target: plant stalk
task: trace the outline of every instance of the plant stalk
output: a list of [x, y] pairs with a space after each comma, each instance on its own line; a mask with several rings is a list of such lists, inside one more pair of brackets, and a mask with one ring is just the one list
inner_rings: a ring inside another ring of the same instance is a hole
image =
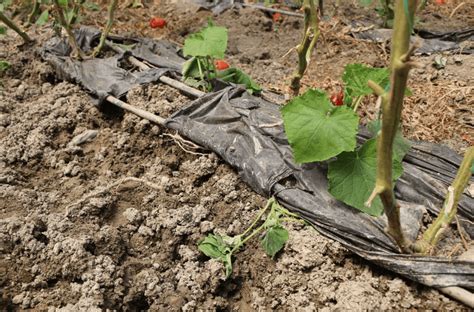
[[388, 223], [387, 233], [392, 237], [403, 252], [410, 252], [409, 246], [411, 244], [405, 239], [401, 227], [399, 206], [396, 201], [393, 190], [392, 160], [393, 144], [399, 125], [405, 90], [406, 88], [409, 71], [413, 65], [410, 61], [410, 56], [414, 49], [409, 46], [410, 37], [411, 31], [410, 26], [410, 22], [413, 18], [417, 5], [417, 0], [408, 0], [408, 10], [409, 16], [407, 16], [404, 4], [404, 0], [396, 0], [395, 9], [395, 20], [392, 40], [391, 57], [391, 88], [387, 95], [381, 87], [370, 81], [369, 85], [377, 95], [382, 96], [382, 124], [381, 133], [378, 138], [377, 147], [377, 174], [375, 187], [367, 202], [369, 206], [375, 197], [379, 195], [383, 204], [385, 213], [387, 215]]
[[23, 39], [25, 43], [30, 43], [34, 41], [29, 37], [27, 33], [23, 31], [8, 17], [2, 12], [0, 12], [0, 21], [4, 23], [6, 26], [10, 28], [14, 31]]
[[471, 146], [465, 153], [464, 157], [456, 176], [453, 182], [449, 188], [444, 201], [443, 206], [436, 219], [428, 228], [421, 239], [414, 244], [413, 249], [416, 252], [423, 253], [427, 253], [434, 248], [453, 219], [456, 216], [458, 203], [461, 196], [464, 190], [468, 184], [472, 174], [471, 170], [474, 160], [474, 146]]
[[59, 0], [53, 0], [54, 7], [56, 14], [57, 20], [61, 26], [65, 29], [68, 39], [69, 42], [73, 50], [73, 54], [79, 58], [80, 59], [85, 59], [85, 56], [83, 52], [80, 48], [71, 29], [71, 28], [66, 19], [64, 15], [64, 11], [61, 7], [58, 1]]
[[92, 56], [95, 57], [99, 54], [105, 45], [106, 40], [112, 28], [114, 19], [114, 14], [116, 9], [118, 5], [118, 0], [111, 0], [111, 1], [108, 8], [108, 18], [107, 23], [102, 32], [98, 46], [93, 50]]
[[33, 6], [31, 11], [28, 17], [27, 24], [28, 26], [34, 23], [34, 22], [40, 11], [40, 0], [34, 0], [33, 2]]
[[294, 96], [298, 96], [301, 85], [301, 80], [310, 62], [313, 49], [315, 47], [320, 34], [318, 14], [313, 0], [304, 0], [302, 7], [304, 11], [304, 36], [301, 43], [296, 48], [298, 55], [298, 69], [293, 75], [290, 84], [290, 89]]

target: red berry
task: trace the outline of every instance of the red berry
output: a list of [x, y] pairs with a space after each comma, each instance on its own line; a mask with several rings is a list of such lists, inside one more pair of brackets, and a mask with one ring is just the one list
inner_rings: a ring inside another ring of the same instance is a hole
[[157, 28], [163, 28], [166, 24], [166, 20], [162, 18], [159, 18], [155, 17], [151, 19], [149, 25], [150, 23], [150, 27], [154, 29]]
[[216, 60], [215, 63], [216, 69], [219, 70], [224, 70], [230, 67], [228, 63], [226, 61], [222, 60]]
[[282, 16], [281, 18], [281, 13], [277, 13], [279, 12], [275, 13], [272, 15], [272, 19], [274, 23], [275, 21], [275, 23], [281, 20]]
[[442, 5], [446, 4], [446, 0], [435, 0], [435, 3], [438, 5]]
[[343, 91], [340, 91], [340, 92], [332, 94], [330, 98], [330, 100], [334, 106], [342, 106], [344, 102], [344, 96]]

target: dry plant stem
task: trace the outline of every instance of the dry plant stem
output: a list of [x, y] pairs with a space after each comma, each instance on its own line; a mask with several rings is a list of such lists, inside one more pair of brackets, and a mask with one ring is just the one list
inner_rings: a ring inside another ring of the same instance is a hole
[[93, 50], [92, 56], [95, 57], [99, 54], [105, 45], [106, 40], [112, 28], [114, 19], [114, 14], [118, 4], [118, 0], [111, 0], [111, 3], [109, 4], [108, 11], [108, 18], [107, 23], [102, 32], [98, 46]]
[[58, 0], [53, 0], [54, 7], [58, 21], [65, 30], [70, 44], [73, 50], [73, 54], [79, 58], [80, 59], [85, 59], [85, 55], [84, 54], [80, 48], [70, 27], [70, 25], [68, 24], [64, 15], [64, 12], [59, 3]]
[[377, 147], [377, 174], [375, 187], [367, 202], [369, 206], [374, 198], [379, 195], [384, 206], [384, 210], [388, 220], [388, 225], [387, 232], [396, 242], [403, 252], [409, 252], [409, 242], [406, 241], [401, 228], [399, 206], [396, 201], [393, 190], [392, 160], [393, 144], [399, 125], [400, 117], [403, 104], [404, 93], [406, 88], [409, 70], [413, 66], [410, 62], [410, 55], [414, 48], [409, 48], [409, 43], [411, 30], [409, 26], [414, 14], [417, 4], [417, 0], [410, 0], [408, 9], [410, 16], [405, 15], [404, 0], [397, 0], [395, 6], [395, 18], [392, 42], [391, 67], [391, 88], [388, 95], [382, 88], [370, 80], [369, 85], [377, 95], [382, 96], [382, 125], [381, 132], [378, 138]]
[[293, 74], [290, 85], [290, 88], [294, 96], [298, 96], [301, 84], [300, 83], [303, 76], [311, 59], [312, 52], [316, 44], [320, 34], [319, 25], [319, 19], [315, 5], [313, 0], [304, 0], [303, 4], [304, 16], [304, 36], [302, 41], [296, 48], [298, 55], [298, 70]]
[[471, 169], [474, 159], [474, 147], [470, 147], [466, 152], [460, 167], [452, 184], [448, 189], [442, 208], [434, 222], [428, 227], [423, 236], [414, 246], [414, 251], [421, 253], [427, 253], [437, 244], [445, 231], [455, 217], [457, 212], [457, 208], [459, 200], [464, 190], [468, 184], [471, 176]]
[[20, 37], [21, 36], [25, 43], [29, 43], [33, 41], [27, 34], [23, 31], [9, 18], [1, 12], [0, 13], [0, 21], [17, 33]]

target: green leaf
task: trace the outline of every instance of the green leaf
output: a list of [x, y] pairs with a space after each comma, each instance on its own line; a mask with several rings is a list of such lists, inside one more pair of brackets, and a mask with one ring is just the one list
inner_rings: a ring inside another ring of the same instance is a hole
[[[395, 137], [393, 151], [394, 155], [394, 159], [401, 162], [410, 149], [412, 145], [410, 141], [403, 136], [400, 128], [397, 132]], [[371, 132], [374, 137], [377, 135], [381, 128], [382, 120], [378, 119], [371, 122], [367, 125], [368, 130]]]
[[370, 67], [360, 64], [350, 64], [346, 66], [342, 78], [346, 88], [347, 92], [350, 97], [363, 96], [369, 95], [373, 93], [372, 89], [368, 88], [368, 80], [372, 80], [378, 84], [383, 88], [387, 87], [389, 83], [389, 70], [385, 68], [374, 68]]
[[1, 0], [0, 7], [0, 12], [2, 12], [6, 9], [12, 4], [12, 0], [3, 0], [2, 2]]
[[6, 34], [7, 30], [7, 28], [3, 26], [0, 26], [0, 35], [2, 35]]
[[318, 90], [309, 90], [302, 95], [293, 99], [285, 106], [281, 109], [286, 133], [294, 154], [296, 162], [301, 163], [316, 161], [323, 161], [335, 156], [344, 151], [352, 151], [356, 146], [356, 137], [359, 117], [348, 106], [342, 106], [336, 107], [332, 105], [324, 91]]
[[250, 94], [261, 92], [263, 89], [246, 74], [240, 70], [236, 68], [228, 68], [228, 69], [217, 72], [217, 77], [225, 81], [230, 82], [236, 84], [244, 85]]
[[49, 12], [48, 10], [44, 10], [38, 18], [36, 22], [37, 25], [41, 26], [45, 24], [48, 20], [49, 16]]
[[283, 248], [289, 237], [288, 231], [284, 227], [280, 225], [274, 225], [276, 226], [269, 227], [266, 232], [262, 240], [262, 246], [266, 253], [272, 258]]
[[63, 7], [67, 7], [68, 5], [68, 0], [58, 0], [58, 4]]
[[7, 69], [11, 67], [11, 64], [9, 62], [2, 60], [0, 60], [0, 72], [6, 71]]
[[200, 31], [189, 36], [185, 41], [183, 50], [184, 56], [200, 56], [205, 57], [209, 56], [215, 58], [224, 58], [224, 55], [227, 48], [227, 42], [228, 38], [227, 31], [226, 27], [212, 26], [209, 25]]
[[370, 6], [372, 4], [373, 0], [359, 0], [359, 3], [363, 6]]
[[99, 11], [100, 9], [100, 7], [96, 4], [92, 2], [86, 2], [82, 5], [86, 8], [92, 11]]
[[[223, 237], [217, 234], [209, 234], [205, 239], [198, 244], [198, 249], [202, 252], [207, 256], [214, 259], [221, 261], [224, 265], [226, 272], [226, 279], [232, 274], [232, 254], [231, 247], [225, 242]], [[230, 239], [227, 236], [226, 239]]]
[[[365, 203], [369, 197], [375, 185], [376, 175], [376, 139], [370, 139], [356, 151], [343, 153], [338, 156], [336, 161], [330, 163], [328, 171], [329, 191], [335, 198], [357, 209], [374, 216], [378, 216], [382, 214], [383, 210], [383, 206], [379, 197], [375, 198], [370, 207], [366, 207]], [[400, 161], [394, 158], [393, 165], [393, 177], [394, 181], [400, 177], [403, 172], [403, 169]]]

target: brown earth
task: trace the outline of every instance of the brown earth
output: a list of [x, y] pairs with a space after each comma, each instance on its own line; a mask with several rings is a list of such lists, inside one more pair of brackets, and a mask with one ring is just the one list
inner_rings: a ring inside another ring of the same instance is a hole
[[[233, 235], [242, 232], [251, 222], [266, 200], [240, 181], [236, 173], [213, 153], [194, 155], [180, 149], [168, 131], [132, 115], [110, 108], [100, 112], [80, 88], [69, 83], [55, 81], [51, 68], [38, 57], [35, 49], [17, 49], [18, 39], [11, 33], [0, 38], [0, 58], [12, 62], [12, 68], [1, 77], [0, 108], [0, 310], [71, 311], [119, 310], [188, 311], [260, 311], [365, 310], [408, 309], [463, 310], [463, 306], [436, 291], [383, 270], [352, 254], [338, 244], [323, 237], [310, 227], [288, 224], [290, 239], [283, 252], [274, 260], [267, 257], [255, 241], [237, 254], [232, 277], [226, 282], [221, 264], [200, 254], [196, 247], [197, 242], [209, 232], [216, 231]], [[425, 66], [413, 73], [410, 85], [414, 94], [408, 101], [404, 114], [406, 135], [410, 138], [445, 143], [460, 151], [473, 143], [472, 86], [472, 55], [449, 55], [446, 69], [436, 70], [431, 66], [434, 56], [416, 58]], [[281, 57], [298, 42], [302, 26], [301, 19], [287, 17], [277, 24], [260, 11], [246, 9], [238, 11], [231, 10], [215, 18], [216, 23], [229, 27], [228, 60], [248, 73], [266, 88], [284, 92], [296, 60], [295, 54]], [[370, 12], [348, 4], [340, 9], [340, 14], [323, 22], [324, 35], [304, 82], [305, 86], [337, 90], [344, 65], [358, 61], [375, 66], [387, 65], [387, 49], [381, 45], [357, 41], [349, 36], [344, 22]], [[181, 44], [186, 35], [202, 27], [210, 13], [205, 11], [196, 12], [192, 6], [161, 4], [157, 1], [142, 9], [123, 9], [118, 15], [116, 33], [170, 39]], [[162, 84], [136, 88], [128, 94], [127, 102], [165, 117], [190, 101], [173, 89]], [[453, 28], [467, 24], [472, 26], [472, 20], [462, 19], [474, 6], [467, 4], [460, 8], [453, 19], [447, 18], [458, 2], [454, 2], [436, 12]], [[169, 26], [162, 30], [150, 30], [147, 24], [150, 16], [166, 17]], [[375, 115], [374, 102], [367, 99], [360, 113], [367, 120]], [[104, 12], [87, 15], [84, 23], [93, 25], [106, 19]], [[29, 30], [41, 41], [53, 33], [43, 27]], [[89, 141], [79, 145], [70, 144], [80, 134], [89, 134]], [[432, 5], [427, 8], [426, 21], [437, 27], [430, 19], [438, 8]]]

